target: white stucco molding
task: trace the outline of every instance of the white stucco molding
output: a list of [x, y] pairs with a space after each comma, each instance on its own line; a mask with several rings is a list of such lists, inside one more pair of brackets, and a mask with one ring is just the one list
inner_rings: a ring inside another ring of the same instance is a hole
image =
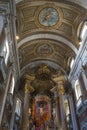
[[35, 34], [31, 36], [25, 38], [18, 43], [18, 48], [29, 41], [40, 39], [44, 39], [42, 38], [46, 39], [55, 40], [59, 42], [63, 42], [61, 44], [63, 43], [64, 44], [71, 48], [75, 53], [76, 55], [78, 51], [77, 49], [70, 41], [63, 37], [58, 35], [50, 34], [46, 33], [48, 34], [44, 33], [46, 34]]

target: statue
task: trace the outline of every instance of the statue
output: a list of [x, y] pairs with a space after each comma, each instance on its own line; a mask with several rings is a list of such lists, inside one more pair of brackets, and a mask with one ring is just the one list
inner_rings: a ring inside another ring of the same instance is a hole
[[52, 87], [52, 91], [56, 90], [62, 94], [64, 94], [65, 90], [64, 92], [64, 87], [66, 79], [64, 75], [63, 76], [61, 70], [59, 70], [56, 77], [53, 78], [53, 81], [57, 83], [57, 86], [53, 88]]
[[57, 83], [61, 82], [61, 81], [65, 84], [66, 79], [64, 75], [61, 74], [63, 73], [59, 70], [56, 76], [56, 77], [53, 78], [53, 81]]

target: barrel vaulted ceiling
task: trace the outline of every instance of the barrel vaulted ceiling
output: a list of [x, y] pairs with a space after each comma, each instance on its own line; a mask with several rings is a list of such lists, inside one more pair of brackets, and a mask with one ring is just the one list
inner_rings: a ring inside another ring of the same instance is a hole
[[17, 34], [18, 34], [20, 38], [18, 41], [18, 47], [19, 57], [20, 69], [22, 74], [27, 73], [29, 70], [32, 74], [35, 68], [41, 64], [46, 64], [50, 67], [56, 70], [58, 69], [58, 67], [66, 73], [66, 74], [69, 73], [70, 69], [69, 64], [70, 66], [70, 59], [75, 58], [79, 48], [79, 44], [78, 29], [81, 24], [87, 17], [87, 10], [84, 8], [74, 3], [60, 0], [56, 1], [50, 0], [46, 1], [42, 0], [43, 1], [31, 0], [32, 1], [24, 0], [26, 1], [19, 2], [16, 7], [17, 15]]

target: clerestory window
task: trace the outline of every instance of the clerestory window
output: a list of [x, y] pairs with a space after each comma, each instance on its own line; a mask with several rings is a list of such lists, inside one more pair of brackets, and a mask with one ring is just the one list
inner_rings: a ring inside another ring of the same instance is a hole
[[80, 85], [78, 80], [76, 80], [75, 83], [75, 91], [77, 102], [82, 95], [82, 93]]
[[74, 63], [75, 59], [73, 57], [70, 64], [70, 65], [71, 70]]
[[14, 92], [15, 82], [14, 76], [13, 75], [10, 88], [9, 93], [13, 95]]
[[1, 54], [0, 54], [3, 58], [4, 56], [6, 66], [8, 61], [9, 55], [9, 48], [7, 39], [5, 39], [5, 41], [3, 45], [1, 50]]
[[87, 34], [87, 21], [86, 21], [83, 26], [81, 32], [80, 36], [81, 40], [82, 42], [83, 40]]
[[18, 97], [16, 103], [15, 113], [19, 116], [20, 116], [21, 112], [21, 101]]

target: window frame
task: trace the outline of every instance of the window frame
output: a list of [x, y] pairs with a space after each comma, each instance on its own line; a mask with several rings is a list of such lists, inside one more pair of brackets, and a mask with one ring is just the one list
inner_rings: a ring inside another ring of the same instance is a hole
[[[75, 86], [75, 90], [76, 100], [78, 102], [82, 96], [81, 86], [79, 80], [80, 79], [76, 79], [75, 81], [75, 85], [73, 86]], [[77, 87], [78, 87], [78, 88], [77, 89]], [[78, 93], [78, 91], [79, 91], [79, 92]]]
[[6, 66], [9, 58], [9, 56], [10, 52], [8, 42], [7, 38], [5, 38], [1, 48], [1, 51], [0, 56], [4, 57], [5, 62]]

